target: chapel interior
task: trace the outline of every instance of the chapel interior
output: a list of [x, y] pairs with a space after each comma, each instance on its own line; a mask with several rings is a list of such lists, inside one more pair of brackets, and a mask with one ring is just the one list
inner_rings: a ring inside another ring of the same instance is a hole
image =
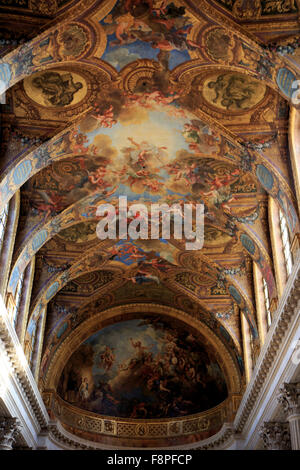
[[[0, 428], [0, 450], [99, 450], [103, 449], [300, 450], [300, 0], [0, 0]], [[189, 248], [186, 231], [181, 237], [175, 236], [176, 217], [201, 204], [203, 208], [203, 242], [200, 249]], [[125, 219], [126, 237], [99, 237], [99, 207], [106, 204], [110, 227], [117, 227], [121, 219], [120, 198], [148, 209], [148, 216], [137, 210]], [[154, 204], [178, 208], [169, 214], [170, 234], [158, 227], [157, 237], [134, 237], [128, 227], [150, 229], [152, 208]]]

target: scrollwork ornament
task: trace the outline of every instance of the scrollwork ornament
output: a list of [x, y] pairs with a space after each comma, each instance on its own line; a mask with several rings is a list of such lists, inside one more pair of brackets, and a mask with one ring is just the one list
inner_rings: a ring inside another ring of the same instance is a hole
[[57, 0], [31, 0], [29, 4], [31, 9], [35, 13], [52, 16], [56, 14], [58, 9], [58, 7]]

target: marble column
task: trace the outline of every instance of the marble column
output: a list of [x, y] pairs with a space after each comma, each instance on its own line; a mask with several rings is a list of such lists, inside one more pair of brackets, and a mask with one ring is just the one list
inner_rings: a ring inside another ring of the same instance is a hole
[[290, 450], [291, 448], [289, 424], [284, 422], [265, 422], [263, 426], [261, 427], [260, 432], [260, 436], [263, 440], [264, 446], [267, 450]]
[[287, 420], [289, 423], [292, 448], [294, 450], [300, 450], [300, 382], [296, 383], [284, 383], [283, 387], [281, 387], [279, 395], [278, 400], [281, 404], [287, 416]]
[[13, 443], [15, 442], [16, 435], [19, 430], [20, 423], [19, 422], [17, 418], [5, 417], [0, 417], [0, 450], [12, 450]]

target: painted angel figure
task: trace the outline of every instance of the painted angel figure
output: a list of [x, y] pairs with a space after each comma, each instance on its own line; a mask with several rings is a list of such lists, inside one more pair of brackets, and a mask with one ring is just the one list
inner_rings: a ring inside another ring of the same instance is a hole
[[106, 177], [107, 169], [104, 167], [100, 166], [98, 169], [93, 172], [90, 173], [88, 177], [89, 180], [92, 184], [97, 186], [97, 187], [101, 188], [109, 186], [109, 183], [106, 183], [104, 180], [105, 175]]
[[150, 93], [146, 93], [145, 92], [144, 97], [146, 100], [150, 109], [152, 103], [152, 105], [153, 105], [157, 104], [166, 106], [171, 104], [172, 103], [181, 96], [175, 93], [171, 93], [167, 96], [164, 95], [161, 91], [157, 90]]
[[228, 174], [223, 177], [216, 176], [210, 183], [210, 187], [209, 191], [205, 192], [201, 192], [201, 194], [204, 198], [208, 198], [217, 208], [221, 207], [231, 213], [231, 209], [228, 205], [228, 203], [234, 200], [234, 197], [231, 190], [230, 185], [234, 180], [240, 174], [240, 170], [236, 169], [230, 174]]
[[63, 200], [64, 196], [60, 195], [53, 191], [49, 191], [49, 194], [44, 191], [38, 191], [44, 201], [45, 202], [36, 204], [35, 209], [37, 209], [40, 214], [45, 214], [45, 218], [46, 218], [51, 215], [55, 215], [63, 210], [64, 208]]
[[113, 106], [111, 105], [108, 109], [101, 114], [99, 108], [96, 108], [97, 115], [92, 115], [93, 118], [97, 120], [99, 127], [111, 128], [111, 127], [117, 123], [117, 122], [114, 118], [113, 110]]
[[103, 353], [101, 354], [100, 355], [99, 367], [102, 367], [108, 373], [112, 366], [115, 361], [115, 355], [113, 352], [114, 348], [110, 348], [109, 346], [105, 346], [105, 349]]
[[83, 377], [85, 378], [82, 378], [82, 382], [79, 388], [79, 395], [81, 400], [86, 402], [89, 396], [88, 384], [88, 380], [87, 377]]
[[144, 257], [144, 254], [140, 252], [138, 248], [136, 246], [132, 245], [133, 246], [128, 246], [126, 250], [123, 251], [123, 254], [126, 255], [128, 254], [128, 259], [135, 260], [137, 261]]
[[219, 137], [217, 133], [209, 127], [198, 120], [192, 120], [191, 122], [184, 125], [184, 129], [182, 133], [185, 139], [189, 144], [190, 149], [198, 153], [210, 153], [217, 152], [219, 148], [218, 141], [219, 143]]
[[192, 26], [188, 26], [190, 27], [178, 29], [173, 31], [169, 31], [163, 34], [153, 34], [147, 41], [151, 42], [151, 46], [155, 49], [159, 49], [162, 51], [171, 51], [176, 50], [180, 51], [200, 49], [202, 46], [191, 40], [187, 39], [186, 35], [191, 31]]
[[148, 349], [154, 345], [148, 346], [143, 346], [140, 340], [134, 341], [131, 337], [130, 340], [131, 344], [135, 351], [136, 355], [139, 359], [144, 357], [144, 354], [145, 356], [147, 350], [150, 350]]
[[84, 134], [80, 133], [78, 130], [74, 130], [70, 132], [71, 148], [72, 149], [74, 153], [85, 153], [88, 151], [88, 147], [85, 147], [85, 144], [88, 143], [88, 137]]
[[130, 276], [132, 277], [127, 277], [127, 279], [135, 284], [139, 284], [140, 285], [144, 283], [151, 282], [155, 281], [158, 285], [160, 284], [160, 280], [159, 277], [152, 274], [142, 269], [140, 269], [135, 273], [137, 274]]
[[132, 163], [141, 167], [145, 169], [148, 158], [153, 157], [158, 160], [159, 163], [162, 163], [162, 159], [165, 153], [164, 152], [168, 148], [161, 146], [163, 147], [157, 147], [154, 145], [150, 144], [146, 141], [142, 141], [139, 145], [133, 138], [129, 137], [128, 136], [128, 140], [135, 146], [130, 148], [130, 158]]

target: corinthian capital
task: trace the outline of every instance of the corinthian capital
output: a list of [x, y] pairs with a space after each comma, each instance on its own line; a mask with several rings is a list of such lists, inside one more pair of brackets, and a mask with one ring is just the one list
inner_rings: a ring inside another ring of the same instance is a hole
[[16, 418], [8, 417], [0, 417], [0, 449], [4, 450], [8, 450], [12, 449], [12, 446], [15, 440], [16, 434], [19, 429], [20, 425], [20, 421]]
[[260, 432], [260, 436], [264, 443], [264, 447], [269, 450], [291, 450], [290, 432], [288, 423], [276, 422], [265, 422], [263, 426], [261, 427]]
[[300, 413], [300, 382], [296, 383], [286, 383], [281, 387], [279, 392], [278, 399], [279, 403], [283, 406], [285, 412], [289, 415], [296, 414]]

